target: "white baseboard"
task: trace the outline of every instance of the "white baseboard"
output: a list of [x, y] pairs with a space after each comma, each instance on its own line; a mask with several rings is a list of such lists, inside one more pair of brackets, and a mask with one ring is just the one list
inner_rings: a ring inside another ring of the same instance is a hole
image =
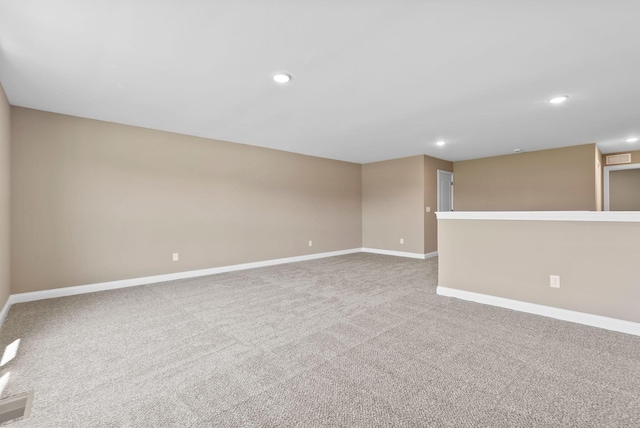
[[2, 325], [6, 316], [7, 315], [12, 303], [11, 298], [11, 296], [9, 296], [2, 309], [0, 312], [0, 326]]
[[4, 320], [12, 304], [41, 300], [116, 289], [176, 280], [243, 270], [330, 257], [355, 253], [366, 252], [396, 256], [423, 259], [437, 256], [437, 252], [425, 254], [363, 248], [350, 249], [320, 253], [241, 264], [189, 271], [105, 282], [38, 291], [14, 294], [11, 295], [0, 312], [0, 326]]
[[437, 286], [437, 294], [442, 296], [453, 297], [460, 299], [514, 310], [581, 324], [633, 335], [640, 336], [640, 323], [633, 322], [591, 314], [553, 307], [531, 303], [472, 292], [440, 286]]
[[361, 252], [360, 248], [351, 249], [313, 254], [234, 265], [175, 273], [106, 282], [38, 291], [14, 294], [9, 297], [8, 305], [45, 299], [55, 298], [116, 289], [155, 283], [196, 277], [236, 271], [316, 259]]
[[[367, 248], [363, 247], [362, 252], [379, 254], [386, 255], [394, 256], [411, 258], [418, 259], [425, 259], [427, 255], [419, 253], [405, 252], [389, 250], [377, 249], [371, 248]], [[433, 254], [432, 252], [428, 254]], [[436, 254], [437, 256], [437, 251]], [[432, 257], [434, 256], [429, 256]]]
[[424, 254], [424, 259], [430, 259], [428, 258], [438, 257], [438, 253], [439, 252], [435, 251], [433, 252], [432, 252]]

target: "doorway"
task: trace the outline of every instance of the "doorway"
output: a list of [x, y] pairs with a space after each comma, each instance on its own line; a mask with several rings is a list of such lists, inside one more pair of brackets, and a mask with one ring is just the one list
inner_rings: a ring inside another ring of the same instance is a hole
[[453, 211], [454, 208], [453, 203], [453, 193], [454, 189], [453, 172], [441, 170], [437, 170], [437, 212], [449, 211]]
[[[640, 164], [628, 164], [624, 165], [608, 166], [603, 168], [604, 184], [603, 182], [604, 191], [604, 211], [616, 211], [620, 210], [624, 211], [631, 210], [635, 211], [638, 210], [638, 203], [633, 201], [639, 198], [637, 189], [639, 188], [637, 184], [627, 185], [627, 191], [621, 186], [613, 188], [612, 174], [619, 172], [627, 172], [634, 174], [632, 170], [636, 170], [640, 169]], [[637, 179], [630, 175], [625, 181], [629, 181], [629, 179], [637, 181]]]

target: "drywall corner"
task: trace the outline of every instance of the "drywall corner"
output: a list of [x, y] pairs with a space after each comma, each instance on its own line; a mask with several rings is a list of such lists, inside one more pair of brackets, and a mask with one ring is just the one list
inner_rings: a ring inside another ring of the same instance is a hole
[[10, 127], [10, 107], [8, 99], [1, 84], [0, 85], [0, 307], [6, 306], [11, 292], [10, 287], [10, 140], [11, 136]]
[[362, 233], [363, 247], [398, 252], [424, 254], [424, 155], [410, 157], [366, 164], [362, 165]]

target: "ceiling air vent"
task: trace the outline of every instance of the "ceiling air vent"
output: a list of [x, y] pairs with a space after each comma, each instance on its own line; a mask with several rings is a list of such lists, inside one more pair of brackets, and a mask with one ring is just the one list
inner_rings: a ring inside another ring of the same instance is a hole
[[631, 155], [632, 154], [628, 153], [627, 154], [623, 154], [606, 156], [606, 164], [609, 165], [631, 163]]

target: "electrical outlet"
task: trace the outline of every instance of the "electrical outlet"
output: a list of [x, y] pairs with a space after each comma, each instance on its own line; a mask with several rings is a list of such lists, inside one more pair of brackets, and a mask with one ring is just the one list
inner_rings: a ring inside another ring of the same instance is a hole
[[400, 244], [404, 244], [404, 239], [402, 238], [400, 238]]
[[556, 275], [550, 275], [550, 287], [555, 288], [560, 288], [560, 276]]
[[309, 244], [308, 244], [310, 248], [312, 245], [312, 240], [309, 240]]
[[431, 208], [432, 207], [428, 206], [426, 208], [426, 213], [430, 213], [431, 212]]
[[179, 253], [173, 253], [172, 258], [172, 259], [174, 262], [179, 260]]

